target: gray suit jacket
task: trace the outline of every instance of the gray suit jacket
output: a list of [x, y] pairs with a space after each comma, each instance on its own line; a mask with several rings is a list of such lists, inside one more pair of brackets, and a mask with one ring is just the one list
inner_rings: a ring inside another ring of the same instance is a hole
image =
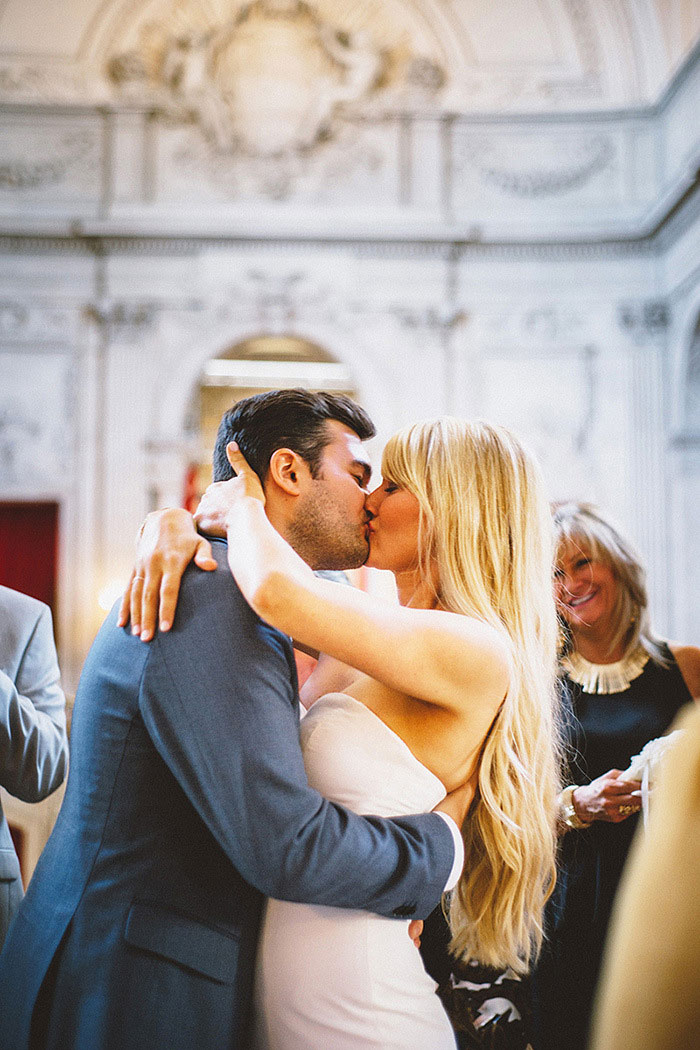
[[[68, 751], [66, 734], [65, 699], [60, 686], [60, 678], [49, 608], [42, 602], [0, 585], [0, 783], [9, 793], [24, 801], [37, 803], [61, 785], [66, 773]], [[22, 897], [20, 871], [6, 819], [0, 806], [0, 947], [4, 941], [8, 925]]]

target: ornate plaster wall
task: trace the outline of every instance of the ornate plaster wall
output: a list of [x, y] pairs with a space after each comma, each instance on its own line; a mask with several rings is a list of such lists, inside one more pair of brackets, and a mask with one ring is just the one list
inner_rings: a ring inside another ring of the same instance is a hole
[[[529, 2], [537, 54], [522, 57], [481, 5], [429, 2], [369, 4], [361, 27], [334, 4], [259, 0], [251, 4], [77, 4], [70, 11], [83, 28], [71, 37], [56, 25], [55, 58], [20, 62], [24, 17], [12, 2], [0, 12], [5, 47], [0, 85], [0, 498], [55, 498], [62, 504], [60, 614], [64, 670], [71, 689], [99, 620], [98, 592], [127, 573], [138, 523], [150, 506], [180, 500], [185, 468], [194, 448], [187, 410], [204, 363], [238, 341], [268, 332], [309, 338], [345, 364], [380, 429], [373, 455], [391, 430], [416, 418], [446, 411], [490, 418], [512, 426], [536, 449], [553, 496], [586, 496], [609, 508], [636, 537], [650, 566], [655, 617], [659, 629], [689, 640], [700, 636], [700, 591], [691, 585], [697, 558], [700, 427], [696, 408], [700, 217], [698, 104], [700, 59], [692, 52], [671, 79], [696, 31], [682, 2], [649, 51], [634, 44], [659, 17], [654, 3]], [[286, 90], [281, 93], [259, 42], [273, 32]]]

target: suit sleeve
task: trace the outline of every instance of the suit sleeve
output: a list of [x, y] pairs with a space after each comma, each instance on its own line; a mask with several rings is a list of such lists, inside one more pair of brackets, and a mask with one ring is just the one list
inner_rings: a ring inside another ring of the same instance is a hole
[[65, 698], [60, 685], [60, 675], [53, 636], [51, 615], [48, 607], [43, 607], [30, 629], [14, 680], [4, 670], [0, 670], [0, 777], [3, 787], [13, 795], [27, 802], [36, 802], [46, 797], [62, 783], [66, 774], [68, 752], [65, 711]]
[[[360, 817], [326, 800], [308, 785], [300, 749], [293, 652], [288, 640], [258, 619], [243, 600], [226, 569], [193, 588], [184, 587], [173, 631], [155, 638], [141, 684], [140, 703], [145, 722], [157, 748], [215, 838], [242, 876], [266, 895], [282, 899], [370, 910], [390, 916], [426, 916], [440, 898], [453, 862], [454, 844], [448, 825], [434, 813], [393, 820]], [[207, 631], [201, 631], [201, 616], [194, 616], [192, 604], [207, 600]]]

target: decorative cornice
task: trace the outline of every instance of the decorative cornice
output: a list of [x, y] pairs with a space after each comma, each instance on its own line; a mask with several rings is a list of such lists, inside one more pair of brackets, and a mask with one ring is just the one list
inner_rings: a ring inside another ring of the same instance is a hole
[[37, 255], [47, 255], [64, 254], [88, 256], [96, 254], [93, 247], [87, 243], [84, 239], [72, 236], [45, 236], [13, 234], [9, 235], [0, 234], [0, 253], [12, 255], [22, 254]]
[[487, 228], [437, 220], [418, 224], [406, 216], [398, 224], [396, 217], [378, 223], [370, 235], [362, 224], [338, 233], [324, 216], [310, 217], [303, 229], [297, 222], [290, 228], [280, 229], [281, 223], [262, 222], [257, 226], [243, 220], [237, 230], [234, 218], [228, 218], [228, 228], [195, 228], [163, 212], [147, 216], [96, 219], [86, 218], [14, 218], [0, 216], [0, 243], [6, 252], [64, 252], [90, 254], [195, 254], [202, 249], [246, 250], [246, 246], [297, 249], [302, 245], [318, 248], [326, 246], [349, 248], [360, 255], [368, 251], [375, 255], [379, 244], [388, 255], [452, 253], [456, 258], [467, 254], [481, 258], [490, 255], [500, 258], [638, 257], [664, 253], [700, 216], [700, 171], [690, 171], [674, 183], [652, 214], [648, 213], [625, 235], [585, 234], [565, 240], [528, 238], [510, 239], [505, 231], [490, 235]]
[[670, 208], [666, 211], [658, 223], [649, 234], [659, 251], [665, 251], [688, 229], [693, 225], [700, 215], [700, 157], [698, 163], [698, 169], [691, 180], [685, 184], [685, 190], [677, 196]]
[[93, 224], [57, 220], [46, 223], [43, 229], [36, 223], [24, 233], [16, 220], [4, 233], [0, 227], [0, 252], [6, 254], [65, 254], [100, 257], [106, 255], [169, 256], [196, 255], [203, 251], [272, 252], [337, 249], [350, 251], [355, 257], [419, 258], [437, 258], [459, 262], [463, 259], [503, 259], [638, 258], [662, 254], [696, 221], [700, 212], [700, 179], [698, 175], [682, 196], [647, 234], [639, 236], [558, 241], [554, 240], [485, 241], [480, 227], [458, 232], [446, 226], [443, 233], [403, 234], [378, 227], [377, 235], [369, 238], [364, 231], [331, 234], [307, 229], [302, 233], [278, 232], [263, 229], [225, 233], [168, 233], [157, 230], [158, 218], [153, 219], [154, 232], [125, 233], [123, 220], [111, 230], [109, 220]]
[[444, 239], [382, 238], [379, 234], [376, 239], [330, 236], [279, 237], [265, 234], [206, 236], [128, 236], [103, 233], [99, 235], [28, 235], [0, 233], [0, 254], [65, 254], [101, 257], [108, 255], [164, 256], [195, 256], [203, 251], [271, 252], [275, 253], [305, 250], [317, 252], [333, 249], [345, 249], [358, 258], [436, 258], [458, 262], [464, 259], [508, 259], [631, 258], [655, 255], [658, 249], [653, 238], [570, 242], [534, 241], [490, 243], [475, 243], [446, 235]]
[[[391, 203], [387, 204], [387, 223], [377, 222], [377, 236], [366, 227], [338, 236], [324, 234], [324, 226], [334, 227], [320, 210], [307, 224], [311, 232], [295, 238], [295, 229], [285, 229], [280, 234], [262, 227], [237, 233], [231, 218], [228, 233], [215, 237], [207, 231], [177, 227], [157, 204], [148, 204], [152, 215], [144, 218], [142, 201], [136, 208], [141, 212], [130, 217], [126, 205], [120, 205], [124, 219], [98, 222], [79, 215], [77, 233], [102, 242], [110, 253], [121, 251], [118, 241], [126, 239], [129, 251], [152, 253], [154, 241], [167, 242], [169, 255], [198, 250], [197, 246], [217, 239], [226, 245], [266, 241], [360, 246], [364, 242], [392, 241], [406, 254], [406, 245], [424, 245], [419, 249], [424, 255], [428, 245], [455, 244], [460, 252], [483, 237], [486, 249], [529, 257], [562, 257], [600, 255], [618, 257], [636, 256], [665, 251], [700, 207], [699, 159], [688, 156], [661, 193], [653, 193], [653, 204], [645, 209], [641, 203], [634, 217], [625, 210], [610, 234], [595, 230], [593, 212], [588, 218], [589, 228], [563, 244], [550, 235], [549, 240], [512, 239], [506, 225], [486, 223], [486, 231], [469, 232], [466, 222], [456, 223], [454, 194], [460, 181], [454, 170], [456, 160], [475, 168], [477, 178], [511, 197], [540, 199], [580, 187], [594, 175], [619, 163], [624, 151], [619, 127], [610, 135], [611, 113], [527, 115], [527, 143], [532, 136], [532, 154], [515, 166], [497, 135], [487, 135], [484, 124], [517, 127], [519, 115], [437, 117], [446, 131], [456, 133], [454, 154], [443, 145], [445, 173], [441, 215], [418, 232], [409, 207], [391, 220]], [[85, 138], [85, 131], [65, 137], [56, 148], [28, 159], [20, 156], [0, 164], [0, 188], [6, 196], [64, 180], [68, 169], [82, 159], [85, 170], [91, 167], [91, 157], [86, 161], [82, 153], [99, 138], [91, 127], [92, 141]], [[99, 214], [109, 216], [113, 207], [109, 175], [115, 142], [109, 114], [119, 112], [144, 113], [152, 111], [131, 101], [123, 106], [80, 107], [81, 113], [103, 121]], [[265, 159], [265, 176], [258, 169], [233, 173], [225, 168], [206, 171], [215, 180], [246, 178], [259, 194], [278, 198], [292, 193], [299, 171]], [[43, 223], [30, 216], [29, 207], [25, 216], [4, 221], [5, 236], [15, 233], [23, 238], [54, 236], [63, 237], [71, 219]], [[0, 112], [30, 115], [57, 111], [56, 107], [0, 105]], [[329, 171], [314, 168], [313, 185], [329, 180]], [[360, 165], [367, 160], [360, 142], [351, 161]], [[456, 211], [469, 214], [472, 202], [467, 195]], [[142, 159], [145, 180], [149, 162], [145, 152]], [[342, 118], [348, 126], [356, 119], [346, 113]], [[579, 127], [587, 117], [597, 124]], [[561, 135], [554, 133], [552, 123], [560, 124]], [[572, 143], [573, 119], [578, 131]], [[564, 215], [560, 216], [561, 230], [566, 230]], [[139, 241], [148, 242], [148, 248], [139, 249]], [[184, 163], [185, 150], [177, 163]], [[176, 241], [188, 245], [178, 249]], [[570, 125], [564, 131], [562, 119]], [[59, 107], [64, 114], [71, 109]]]
[[700, 38], [695, 44], [656, 101], [650, 108], [650, 112], [654, 115], [661, 114], [666, 110], [673, 99], [684, 86], [697, 67], [700, 63]]

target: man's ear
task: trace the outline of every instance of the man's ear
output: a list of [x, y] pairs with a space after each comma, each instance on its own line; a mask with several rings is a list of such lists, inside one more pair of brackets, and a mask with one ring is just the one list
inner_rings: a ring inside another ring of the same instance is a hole
[[287, 448], [281, 448], [274, 451], [271, 457], [268, 471], [267, 482], [272, 483], [288, 495], [295, 496], [300, 494], [307, 484], [311, 477], [308, 465], [297, 453]]

